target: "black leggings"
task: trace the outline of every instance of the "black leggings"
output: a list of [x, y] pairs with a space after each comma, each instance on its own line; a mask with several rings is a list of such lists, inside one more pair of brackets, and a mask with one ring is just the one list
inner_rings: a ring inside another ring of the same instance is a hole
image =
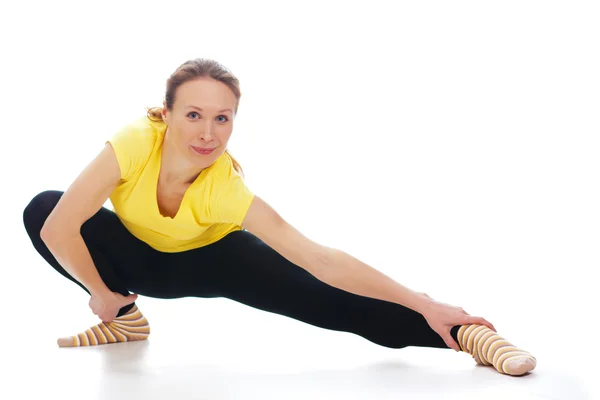
[[[165, 253], [154, 249], [131, 234], [120, 221], [114, 212], [103, 207], [81, 226], [81, 234], [102, 279], [111, 291], [126, 295], [131, 292], [150, 297], [169, 299], [187, 297], [215, 298], [222, 297], [262, 310], [286, 316], [321, 328], [357, 334], [376, 344], [391, 348], [414, 346], [449, 349], [441, 337], [431, 329], [422, 315], [399, 304], [354, 294], [324, 283], [300, 267], [290, 262], [251, 233], [244, 230], [234, 231], [215, 243], [199, 248], [177, 253]], [[64, 192], [48, 190], [37, 194], [24, 209], [23, 219], [26, 229], [35, 249], [53, 268], [89, 293], [87, 289], [62, 268], [40, 238], [40, 229]], [[119, 316], [127, 312], [133, 305], [120, 309]], [[451, 330], [456, 341], [457, 326]]]

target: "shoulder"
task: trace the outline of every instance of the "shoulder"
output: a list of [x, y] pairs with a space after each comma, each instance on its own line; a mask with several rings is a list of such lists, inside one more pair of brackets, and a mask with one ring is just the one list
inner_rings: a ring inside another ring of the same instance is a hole
[[210, 167], [209, 211], [211, 215], [211, 221], [217, 223], [232, 223], [237, 225], [241, 224], [255, 196], [253, 192], [246, 184], [243, 178], [235, 169], [232, 161], [227, 153], [223, 153]]
[[106, 142], [111, 144], [114, 150], [122, 172], [122, 179], [127, 179], [134, 175], [143, 168], [164, 133], [166, 127], [163, 121], [158, 122], [152, 121], [145, 115], [126, 124], [116, 131]]
[[150, 143], [154, 143], [157, 139], [163, 135], [166, 128], [166, 125], [161, 121], [152, 121], [147, 116], [143, 116], [132, 121], [126, 124], [116, 132], [115, 136], [131, 138], [132, 140], [136, 140], [140, 143], [145, 142]]

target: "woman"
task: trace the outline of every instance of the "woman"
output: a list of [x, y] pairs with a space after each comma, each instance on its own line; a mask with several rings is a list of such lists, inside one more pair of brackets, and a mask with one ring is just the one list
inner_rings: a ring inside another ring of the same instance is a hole
[[[164, 106], [147, 110], [147, 115], [126, 126], [105, 143], [105, 147], [75, 180], [66, 192], [47, 190], [36, 195], [24, 210], [24, 223], [35, 249], [55, 269], [90, 294], [90, 308], [103, 322], [76, 335], [58, 339], [58, 346], [84, 346], [146, 339], [150, 332], [148, 322], [135, 303], [138, 294], [157, 298], [206, 297], [225, 297], [252, 307], [290, 317], [322, 328], [354, 333], [382, 346], [397, 348], [415, 346], [452, 349], [469, 353], [479, 364], [490, 365], [503, 374], [522, 375], [534, 369], [537, 361], [531, 354], [515, 347], [497, 334], [493, 325], [483, 318], [471, 316], [462, 309], [436, 301], [425, 294], [412, 291], [344, 252], [312, 242], [283, 219], [269, 204], [248, 189], [239, 165], [226, 149], [241, 96], [238, 80], [223, 66], [213, 60], [195, 59], [184, 63], [168, 78]], [[109, 197], [115, 211], [101, 207]]]

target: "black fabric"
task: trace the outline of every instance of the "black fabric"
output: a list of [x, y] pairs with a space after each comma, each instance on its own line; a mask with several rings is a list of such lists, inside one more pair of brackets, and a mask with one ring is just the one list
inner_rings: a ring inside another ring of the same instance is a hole
[[[234, 231], [215, 243], [199, 248], [177, 253], [160, 252], [133, 236], [124, 226], [113, 211], [103, 207], [81, 226], [81, 234], [102, 280], [112, 291], [127, 295], [131, 292], [150, 297], [169, 299], [187, 297], [211, 298], [216, 297], [227, 298], [254, 308], [292, 318], [322, 328], [353, 333], [381, 346], [396, 348], [411, 346], [448, 348], [440, 336], [431, 329], [422, 315], [410, 309], [398, 304], [353, 294], [324, 283], [297, 265], [293, 264], [248, 231]], [[35, 249], [53, 268], [88, 292], [86, 288], [66, 272], [56, 260], [40, 237], [41, 228], [64, 192], [56, 190], [47, 190], [36, 195], [24, 209], [23, 222]], [[120, 309], [119, 316], [125, 314], [133, 305]], [[457, 326], [451, 330], [456, 341]]]

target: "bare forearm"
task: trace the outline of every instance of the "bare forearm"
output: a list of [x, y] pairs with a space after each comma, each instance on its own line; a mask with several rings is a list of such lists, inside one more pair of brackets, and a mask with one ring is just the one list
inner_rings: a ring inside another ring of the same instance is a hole
[[315, 276], [319, 279], [331, 285], [355, 294], [400, 304], [420, 313], [427, 306], [429, 299], [421, 293], [412, 290], [395, 281], [381, 272], [340, 250], [330, 248], [328, 252], [328, 256], [322, 261], [322, 265], [314, 270], [320, 271]]
[[85, 286], [92, 295], [100, 296], [112, 291], [104, 283], [99, 274], [83, 238], [79, 232], [75, 234], [55, 234], [48, 238], [44, 238], [44, 242], [59, 264], [75, 279]]

